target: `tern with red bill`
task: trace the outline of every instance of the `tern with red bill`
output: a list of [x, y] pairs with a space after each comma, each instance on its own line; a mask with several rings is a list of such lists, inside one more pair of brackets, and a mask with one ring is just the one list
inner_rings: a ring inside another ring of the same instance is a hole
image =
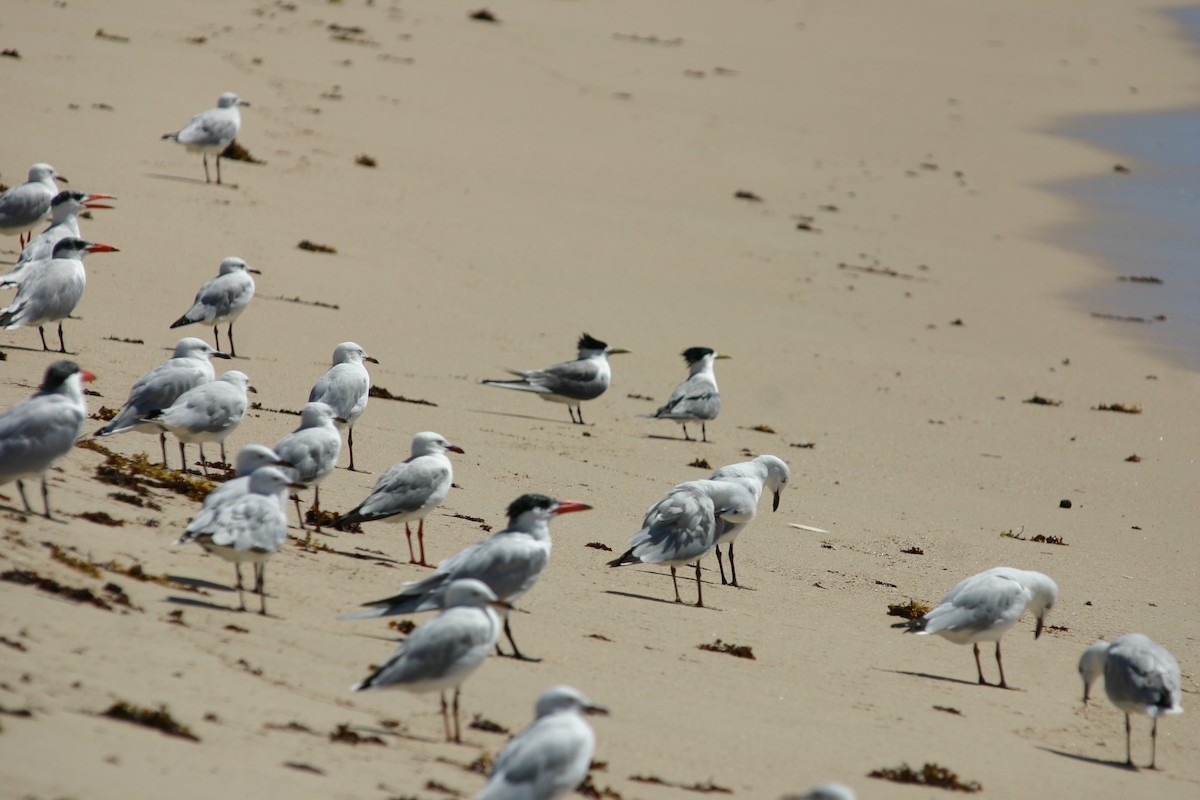
[[[488, 585], [501, 600], [512, 603], [531, 589], [545, 569], [551, 552], [550, 521], [558, 515], [589, 510], [589, 505], [530, 493], [517, 498], [508, 508], [509, 526], [469, 546], [440, 564], [434, 574], [422, 580], [406, 584], [399, 594], [365, 604], [369, 610], [346, 615], [341, 619], [370, 618], [435, 610], [444, 606], [446, 588], [453, 581], [472, 577]], [[541, 660], [523, 655], [513, 640], [507, 615], [504, 616], [504, 631], [517, 659], [531, 661]]]
[[26, 274], [26, 268], [32, 263], [52, 258], [54, 246], [61, 240], [70, 236], [82, 238], [78, 221], [78, 214], [91, 209], [112, 209], [110, 205], [97, 202], [102, 199], [115, 199], [111, 195], [67, 190], [58, 193], [51, 202], [50, 225], [25, 245], [14, 268], [8, 273], [0, 276], [0, 287], [16, 286]]
[[0, 413], [0, 486], [15, 481], [27, 512], [34, 513], [26, 497], [23, 481], [40, 477], [46, 518], [50, 519], [46, 473], [54, 463], [73, 449], [87, 416], [87, 410], [82, 384], [93, 380], [95, 376], [72, 361], [60, 360], [50, 364], [45, 373], [43, 383], [35, 394]]
[[53, 166], [45, 163], [35, 163], [29, 169], [27, 182], [11, 188], [0, 194], [0, 233], [8, 235], [19, 234], [22, 248], [35, 227], [49, 214], [51, 201], [58, 192], [56, 180], [68, 183], [67, 179], [58, 173]]
[[34, 271], [21, 281], [14, 301], [7, 307], [0, 310], [0, 328], [11, 329], [37, 325], [44, 350], [50, 350], [45, 341], [43, 325], [57, 321], [61, 353], [67, 353], [63, 337], [62, 320], [68, 318], [82, 297], [86, 282], [83, 257], [89, 253], [102, 252], [118, 252], [117, 248], [107, 244], [92, 243], [77, 237], [66, 237], [55, 245], [52, 258], [26, 268]]
[[211, 182], [208, 167], [207, 156], [210, 152], [216, 157], [217, 184], [221, 184], [220, 160], [221, 154], [235, 139], [240, 130], [241, 119], [238, 107], [251, 105], [246, 101], [241, 99], [233, 92], [225, 92], [218, 99], [216, 107], [193, 116], [189, 123], [177, 132], [165, 134], [161, 138], [175, 141], [183, 145], [188, 152], [201, 152], [206, 176], [206, 183]]
[[[410, 563], [427, 566], [423, 542], [423, 519], [444, 501], [452, 485], [453, 475], [452, 464], [446, 452], [464, 453], [463, 449], [453, 444], [437, 432], [421, 432], [413, 438], [410, 458], [389, 468], [379, 479], [366, 499], [336, 522], [336, 528], [343, 529], [355, 524], [380, 520], [395, 524], [404, 523], [410, 554]], [[418, 521], [419, 560], [414, 556], [410, 521]]]
[[193, 306], [171, 325], [171, 329], [194, 323], [213, 324], [215, 345], [219, 351], [219, 323], [228, 322], [229, 355], [237, 357], [232, 335], [233, 323], [245, 310], [254, 296], [255, 283], [250, 273], [261, 274], [260, 270], [249, 266], [244, 259], [237, 257], [227, 257], [220, 263], [218, 276], [204, 283], [195, 296]]

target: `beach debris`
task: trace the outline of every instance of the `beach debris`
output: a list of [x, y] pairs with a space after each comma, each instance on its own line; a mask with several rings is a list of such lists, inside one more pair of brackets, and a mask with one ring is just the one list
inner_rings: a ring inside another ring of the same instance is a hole
[[189, 728], [173, 719], [165, 705], [161, 704], [155, 709], [145, 709], [123, 700], [119, 700], [100, 715], [124, 721], [159, 730], [164, 734], [197, 742], [201, 741]]
[[378, 47], [379, 43], [371, 39], [365, 28], [358, 26], [346, 26], [331, 22], [327, 27], [330, 32], [330, 40], [374, 47]]
[[735, 198], [754, 202], [762, 202], [762, 198], [752, 191], [748, 190], [737, 190], [734, 195]]
[[775, 429], [769, 425], [765, 424], [757, 424], [747, 429], [753, 431], [765, 433], [772, 434], [776, 433]]
[[1030, 404], [1056, 407], [1062, 405], [1062, 401], [1041, 396], [1035, 393], [1032, 397], [1022, 401], [1023, 403]]
[[399, 620], [395, 621], [390, 621], [387, 626], [389, 628], [397, 631], [405, 635], [411, 634], [417, 627], [416, 623], [410, 620]]
[[874, 579], [874, 584], [891, 588], [897, 588], [899, 587], [895, 584], [878, 579]]
[[649, 401], [653, 402], [654, 398], [650, 396], [635, 393], [631, 393], [626, 395], [627, 398], [631, 399]]
[[796, 225], [796, 229], [811, 232], [821, 232], [820, 229], [816, 228], [814, 224], [815, 220], [811, 217], [805, 217], [800, 218]]
[[469, 12], [468, 17], [473, 20], [491, 23], [497, 23], [501, 22], [493, 12], [486, 8], [482, 8]]
[[285, 724], [268, 722], [263, 724], [263, 728], [267, 730], [271, 730], [289, 732], [300, 732], [315, 735], [317, 735], [315, 731], [306, 724], [293, 720]]
[[1163, 279], [1153, 276], [1136, 276], [1131, 275], [1127, 276], [1119, 276], [1118, 280], [1124, 282], [1147, 284], [1162, 284], [1164, 283]]
[[510, 733], [509, 729], [495, 722], [483, 718], [481, 714], [475, 713], [468, 727], [484, 731], [489, 733], [506, 734]]
[[377, 160], [373, 157], [364, 153], [365, 154], [359, 154], [355, 159], [355, 163], [361, 166], [373, 168], [377, 166]]
[[685, 77], [696, 78], [700, 79], [705, 78], [707, 74], [704, 70], [692, 69], [686, 69], [682, 72]]
[[18, 60], [22, 59], [20, 53], [14, 48], [8, 48], [0, 51], [0, 56], [13, 58]]
[[1132, 454], [1123, 460], [1132, 463], [1140, 463], [1142, 460], [1142, 458], [1136, 454]]
[[606, 642], [613, 642], [610, 638], [601, 634], [595, 633], [587, 634], [587, 638], [591, 638]]
[[267, 296], [265, 299], [277, 300], [292, 303], [336, 310], [340, 310], [340, 305], [321, 301], [316, 301], [303, 299], [297, 296], [289, 297], [279, 295], [274, 296]]
[[795, 443], [790, 443], [788, 447], [803, 449], [815, 449], [815, 442], [799, 442]]
[[111, 596], [106, 599], [87, 588], [66, 586], [51, 578], [44, 577], [33, 571], [13, 569], [0, 573], [0, 580], [26, 586], [32, 586], [42, 591], [60, 596], [77, 603], [86, 603], [104, 610], [113, 611], [113, 604], [134, 608], [128, 598], [118, 585], [111, 583], [105, 585], [104, 591]]
[[687, 464], [687, 466], [708, 470], [712, 469], [711, 465], [704, 457], [700, 457]]
[[713, 652], [729, 654], [741, 658], [752, 660], [757, 660], [754, 655], [750, 646], [737, 645], [724, 642], [718, 638], [711, 644], [701, 644], [696, 647], [699, 649]]
[[1142, 414], [1142, 409], [1140, 405], [1132, 404], [1128, 405], [1121, 403], [1105, 404], [1101, 403], [1092, 410], [1107, 411], [1130, 414]]
[[710, 779], [704, 783], [686, 784], [668, 781], [656, 776], [630, 775], [629, 780], [637, 782], [675, 788], [702, 793], [716, 793], [733, 794], [733, 790], [716, 784]]
[[437, 404], [427, 400], [421, 399], [411, 399], [401, 395], [395, 395], [385, 388], [374, 385], [371, 385], [368, 393], [370, 397], [410, 403], [427, 406], [436, 407]]
[[667, 46], [678, 46], [684, 44], [684, 39], [681, 37], [665, 38], [654, 35], [645, 35], [633, 34], [615, 33], [611, 36], [617, 40], [643, 44]]
[[612, 548], [605, 544], [600, 542], [589, 542], [584, 546], [591, 548], [611, 552]]
[[333, 742], [353, 745], [366, 744], [373, 744], [386, 746], [384, 740], [377, 736], [371, 735], [364, 736], [351, 729], [349, 723], [341, 723], [329, 735], [329, 740]]
[[1118, 163], [1113, 165], [1113, 172], [1119, 174], [1128, 174], [1132, 171], [1128, 166]]
[[1072, 501], [1068, 499], [1062, 499], [1059, 504], [1059, 508], [1068, 509], [1072, 508]]
[[220, 155], [221, 158], [258, 164], [266, 164], [265, 160], [257, 159], [252, 154], [235, 140], [229, 143]]
[[256, 401], [251, 403], [250, 410], [263, 411], [271, 413], [300, 416], [301, 412], [289, 409], [277, 408], [269, 408], [262, 405], [262, 403]]
[[[25, 645], [20, 642], [8, 639], [7, 637], [0, 635], [0, 643], [13, 649], [23, 652], [27, 651]], [[1, 709], [0, 709], [0, 713], [8, 713]]]
[[70, 553], [68, 549], [45, 540], [42, 545], [50, 549], [52, 559], [89, 576], [99, 578], [102, 570], [139, 581], [153, 583], [176, 590], [199, 592], [195, 587], [175, 582], [165, 575], [152, 574], [145, 571], [140, 563], [135, 561], [131, 566], [124, 566], [114, 561], [98, 562], [88, 561]]
[[1168, 319], [1165, 314], [1159, 314], [1152, 317], [1132, 316], [1118, 315], [1100, 312], [1091, 312], [1091, 316], [1095, 318], [1127, 322], [1143, 323], [1164, 322]]
[[916, 784], [969, 793], [976, 793], [982, 791], [982, 786], [976, 781], [963, 782], [953, 771], [930, 762], [926, 762], [920, 771], [913, 770], [906, 762], [900, 768], [885, 768], [874, 770], [868, 773], [869, 777], [900, 783]]
[[198, 45], [204, 45], [208, 40], [207, 36], [200, 35], [195, 35], [186, 38], [187, 42]]
[[183, 609], [176, 609], [169, 612], [167, 616], [167, 622], [170, 624], [176, 624], [185, 627], [189, 627], [183, 618]]
[[789, 527], [810, 532], [828, 534], [829, 531], [813, 526], [806, 525], [798, 523], [789, 523]]
[[282, 765], [286, 767], [300, 771], [306, 772], [321, 776], [325, 775], [325, 771], [308, 763], [293, 761], [285, 761]]
[[962, 712], [956, 708], [947, 706], [938, 705], [934, 705], [933, 709], [947, 713], [961, 716]]
[[313, 242], [307, 239], [303, 239], [297, 244], [297, 248], [311, 252], [320, 253], [336, 254], [336, 248], [328, 245]]
[[130, 344], [143, 345], [145, 344], [144, 340], [139, 339], [111, 336], [105, 336], [104, 340]]
[[915, 620], [922, 617], [931, 610], [930, 606], [922, 602], [911, 599], [905, 604], [888, 604], [888, 615], [900, 617], [909, 620]]
[[443, 784], [435, 780], [431, 779], [426, 782], [424, 789], [453, 797], [460, 797], [464, 794], [459, 790], [454, 789]]
[[1037, 543], [1043, 543], [1055, 545], [1068, 546], [1068, 544], [1063, 537], [1051, 535], [1047, 536], [1042, 534], [1038, 534], [1031, 538], [1029, 541]]
[[242, 634], [246, 634], [250, 632], [249, 629], [239, 626], [235, 624], [226, 624], [223, 629], [236, 633]]
[[576, 793], [593, 800], [599, 800], [606, 797], [610, 800], [622, 800], [622, 795], [610, 786], [606, 786], [599, 788], [594, 782], [592, 776], [588, 773], [583, 782], [575, 789]]
[[323, 92], [319, 95], [322, 99], [331, 100], [340, 100], [344, 99], [344, 94], [342, 93], [340, 85], [335, 84], [332, 88]]
[[890, 267], [883, 267], [864, 265], [856, 265], [843, 262], [837, 265], [838, 269], [851, 271], [874, 275], [910, 280], [917, 280], [916, 276], [909, 274], [900, 272]]
[[108, 33], [101, 28], [96, 30], [94, 37], [95, 38], [122, 43], [127, 43], [130, 41], [129, 37], [121, 35]]
[[924, 551], [921, 547], [913, 546], [912, 547], [901, 550], [901, 553], [915, 555], [924, 555]]
[[73, 515], [77, 518], [83, 519], [97, 524], [112, 527], [119, 527], [124, 526], [125, 521], [113, 517], [106, 512], [102, 511], [89, 511]]
[[150, 462], [146, 453], [137, 453], [131, 459], [115, 453], [92, 439], [83, 439], [75, 446], [102, 454], [106, 459], [96, 467], [96, 476], [101, 482], [130, 489], [143, 497], [149, 493], [147, 487], [165, 489], [185, 496], [200, 503], [215, 487], [213, 483], [205, 478], [191, 476]]

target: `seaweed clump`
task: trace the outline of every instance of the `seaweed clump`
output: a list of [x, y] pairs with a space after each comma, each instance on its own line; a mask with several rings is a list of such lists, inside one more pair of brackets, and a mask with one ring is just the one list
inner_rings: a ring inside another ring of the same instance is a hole
[[976, 781], [963, 782], [953, 771], [928, 761], [919, 771], [913, 769], [906, 763], [898, 768], [884, 768], [871, 771], [867, 776], [894, 782], [915, 784], [969, 793], [976, 793], [982, 791], [982, 786]]
[[925, 603], [911, 599], [905, 604], [888, 604], [888, 615], [900, 617], [907, 620], [914, 620], [922, 617], [932, 609]]
[[697, 645], [698, 649], [714, 652], [729, 654], [741, 658], [756, 660], [751, 647], [726, 643], [718, 638], [713, 644], [703, 644]]
[[201, 741], [189, 728], [173, 719], [164, 704], [160, 704], [157, 709], [145, 709], [123, 700], [119, 700], [101, 715], [111, 718], [121, 720], [156, 729], [168, 735], [197, 742]]
[[116, 453], [92, 439], [84, 439], [76, 445], [81, 448], [91, 450], [104, 456], [105, 460], [96, 467], [96, 475], [101, 482], [129, 489], [142, 496], [148, 494], [147, 487], [165, 489], [185, 496], [200, 503], [216, 486], [208, 478], [196, 477], [156, 464], [151, 464], [146, 453], [137, 453], [131, 459]]

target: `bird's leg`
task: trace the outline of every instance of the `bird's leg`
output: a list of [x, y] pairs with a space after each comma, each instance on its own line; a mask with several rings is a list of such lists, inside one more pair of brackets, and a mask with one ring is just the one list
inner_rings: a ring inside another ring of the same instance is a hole
[[217, 183], [219, 186], [222, 182], [221, 178], [220, 165], [220, 152], [215, 157], [217, 176]]
[[60, 320], [57, 327], [58, 329], [58, 335], [60, 343], [60, 353], [66, 354], [65, 344], [63, 336], [63, 330], [62, 323]]
[[43, 475], [42, 482], [42, 494], [44, 505], [46, 519], [48, 520], [52, 519], [48, 499], [48, 491], [47, 478]]
[[1001, 688], [1008, 688], [1006, 682], [1003, 669], [1001, 657], [1001, 647], [999, 639], [996, 643], [995, 653], [1000, 675], [1000, 681], [998, 685]]
[[348, 469], [351, 471], [355, 471], [354, 463], [353, 444], [353, 428], [352, 425], [348, 427], [348, 446], [350, 457], [350, 461]]
[[222, 464], [228, 464], [226, 453], [226, 451], [223, 438], [220, 442], [220, 451]]
[[179, 443], [179, 447], [181, 459], [181, 471], [186, 474], [188, 471], [186, 460], [185, 447], [184, 443], [181, 440]]
[[706, 424], [702, 420], [702, 441], [707, 443], [706, 428]]
[[731, 569], [731, 576], [732, 578], [731, 585], [735, 587], [739, 586], [736, 576], [736, 570], [734, 558], [734, 548], [733, 543], [731, 540], [728, 545], [728, 553]]
[[207, 159], [207, 155], [205, 152], [202, 156], [205, 170], [206, 178], [206, 183], [211, 183], [208, 166]]
[[265, 597], [265, 562], [255, 564], [256, 585], [256, 589], [260, 596], [260, 615], [267, 616]]
[[974, 643], [973, 646], [974, 655], [977, 667], [978, 677], [978, 683], [982, 685], [988, 685], [983, 676], [980, 661], [980, 656], [978, 643]]
[[1130, 736], [1131, 738], [1131, 727], [1130, 716], [1127, 712], [1125, 715], [1125, 729], [1127, 741], [1127, 760], [1126, 762], [1127, 766], [1133, 767], [1134, 766], [1131, 755]]
[[419, 521], [418, 534], [418, 538], [420, 554], [420, 559], [419, 564], [423, 566], [431, 566], [426, 562], [423, 541], [423, 524], [424, 518], [422, 517]]
[[445, 696], [445, 691], [444, 689], [439, 692], [441, 712], [443, 719], [445, 736], [447, 741], [452, 741], [450, 726], [448, 716], [448, 707]]
[[417, 563], [413, 549], [411, 539], [412, 535], [410, 527], [408, 522], [405, 522], [405, 528], [408, 545], [410, 552], [410, 564], [413, 564]]
[[214, 329], [215, 349], [220, 350], [219, 341], [219, 326], [214, 324]]
[[681, 423], [682, 430], [684, 434], [685, 440], [691, 441], [691, 438], [687, 431], [686, 423]]
[[321, 530], [320, 518], [321, 520], [319, 501], [319, 484], [314, 487], [314, 501], [313, 506], [315, 514], [315, 529], [320, 534]]
[[725, 575], [723, 567], [723, 557], [719, 544], [715, 548], [716, 556], [718, 561], [722, 586], [723, 585], [727, 585], [727, 581]]
[[244, 611], [246, 610], [243, 595], [243, 587], [241, 569], [241, 562], [235, 562], [235, 569], [237, 580], [236, 587], [238, 591], [240, 607], [239, 610]]
[[701, 572], [700, 561], [698, 560], [695, 565], [695, 569], [697, 586], [697, 598], [696, 607], [703, 607], [701, 584]]
[[461, 743], [461, 737], [459, 711], [459, 705], [460, 687], [455, 687], [453, 698], [454, 735], [454, 742]]
[[582, 425], [585, 424], [582, 415], [582, 408], [580, 404], [576, 406], [578, 417], [578, 424]]
[[673, 566], [670, 567], [672, 577], [675, 594], [675, 603], [682, 603], [681, 597], [680, 597], [677, 584], [676, 572], [676, 568]]
[[166, 440], [165, 432], [160, 432], [159, 438], [160, 440], [160, 445], [162, 453], [162, 464], [164, 468], [168, 468], [165, 442]]
[[34, 513], [26, 497], [23, 481], [19, 479], [16, 482], [22, 500], [26, 509], [27, 513], [32, 514]]
[[574, 411], [574, 407], [569, 404], [567, 404], [568, 410], [572, 423], [576, 423], [576, 419]]
[[39, 325], [38, 328], [42, 343], [44, 351], [49, 351], [48, 347], [45, 340], [43, 326]]
[[231, 357], [236, 357], [236, 349], [234, 343], [232, 332], [233, 325], [232, 321], [228, 324], [227, 333], [227, 337], [229, 341], [230, 349], [230, 353]]
[[304, 523], [304, 519], [299, 500], [298, 492], [292, 492], [291, 497], [295, 503], [298, 521], [299, 526], [301, 530], [306, 530]]
[[504, 632], [513, 649], [513, 653], [512, 657], [518, 660], [533, 662], [539, 662], [543, 659], [525, 656], [519, 650], [512, 635], [508, 617], [505, 615]]
[[1149, 766], [1150, 769], [1156, 769], [1155, 763], [1156, 761], [1156, 750], [1157, 728], [1157, 717], [1153, 718], [1151, 735], [1152, 747], [1152, 757]]
[[203, 473], [206, 478], [208, 477], [207, 464], [203, 449], [203, 442], [197, 442], [198, 446], [200, 461], [202, 467]]

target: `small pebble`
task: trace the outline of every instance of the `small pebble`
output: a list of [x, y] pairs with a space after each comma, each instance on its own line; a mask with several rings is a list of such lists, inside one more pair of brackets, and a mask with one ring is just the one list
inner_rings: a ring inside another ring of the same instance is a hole
[[1059, 506], [1061, 508], [1068, 509], [1072, 507], [1072, 501], [1068, 499], [1064, 499], [1060, 501]]

